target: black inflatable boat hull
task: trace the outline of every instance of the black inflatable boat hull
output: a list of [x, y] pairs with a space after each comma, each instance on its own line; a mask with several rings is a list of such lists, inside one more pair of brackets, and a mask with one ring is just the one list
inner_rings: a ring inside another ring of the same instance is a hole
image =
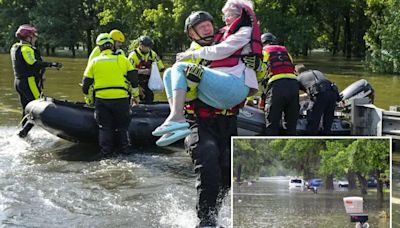
[[[97, 141], [98, 135], [98, 128], [94, 116], [94, 109], [90, 107], [86, 107], [83, 103], [73, 103], [66, 101], [61, 101], [49, 98], [31, 101], [26, 108], [27, 113], [29, 113], [34, 124], [39, 126], [51, 133], [61, 138], [74, 142], [92, 143]], [[131, 121], [128, 129], [130, 138], [133, 144], [145, 144], [152, 143], [157, 139], [150, 134], [154, 129], [164, 122], [169, 113], [169, 106], [165, 103], [158, 103], [160, 104], [145, 105], [141, 105], [131, 108]]]
[[[94, 118], [94, 109], [90, 107], [86, 107], [83, 103], [74, 103], [48, 98], [36, 100], [29, 103], [26, 108], [27, 113], [30, 113], [31, 121], [51, 133], [61, 138], [74, 142], [92, 143], [97, 142], [98, 128]], [[150, 133], [157, 127], [163, 123], [169, 113], [169, 107], [167, 103], [155, 103], [157, 104], [146, 105], [142, 104], [131, 108], [131, 121], [128, 129], [131, 143], [135, 145], [142, 144], [153, 144], [157, 138]], [[251, 136], [264, 135], [265, 131], [265, 119], [263, 111], [255, 108], [246, 106], [240, 112], [238, 116], [238, 130], [239, 136]], [[350, 126], [349, 122], [335, 118], [332, 128], [332, 135], [350, 135]], [[305, 117], [298, 119], [297, 130], [299, 135], [304, 134], [307, 123]]]
[[[265, 114], [263, 110], [247, 106], [239, 111], [237, 126], [238, 124], [238, 132], [239, 136], [256, 136], [265, 135]], [[338, 136], [346, 136], [350, 135], [351, 131], [351, 125], [349, 121], [342, 119], [338, 117], [335, 117], [332, 126], [331, 131], [331, 135]], [[297, 135], [301, 136], [306, 134], [307, 119], [305, 115], [300, 115], [296, 127]], [[284, 130], [282, 128], [282, 134], [284, 134]]]

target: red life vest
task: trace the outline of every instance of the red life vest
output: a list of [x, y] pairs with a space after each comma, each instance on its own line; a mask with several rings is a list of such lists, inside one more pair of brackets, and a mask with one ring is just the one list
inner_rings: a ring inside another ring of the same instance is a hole
[[154, 61], [153, 51], [151, 49], [147, 61], [146, 61], [136, 48], [134, 51], [139, 60], [139, 65], [138, 63], [135, 67], [138, 69], [151, 69], [152, 62]]
[[239, 109], [243, 108], [243, 107], [245, 103], [244, 101], [241, 103], [229, 109], [225, 109], [225, 110], [212, 107], [205, 104], [202, 101], [196, 100], [184, 106], [184, 108], [186, 114], [198, 116], [196, 117], [201, 118], [212, 118], [218, 115], [229, 116], [233, 115], [237, 115], [239, 113]]
[[290, 58], [286, 47], [278, 45], [266, 45], [263, 50], [267, 52], [269, 56], [267, 63], [269, 75], [271, 76], [279, 74], [294, 74], [295, 70], [294, 65], [291, 60]]
[[253, 10], [249, 7], [245, 6], [242, 11], [241, 16], [236, 19], [230, 26], [226, 26], [222, 28], [215, 34], [214, 39], [216, 44], [220, 43], [227, 39], [231, 35], [237, 32], [241, 27], [246, 26], [252, 26], [252, 32], [250, 42], [251, 48], [251, 53], [244, 55], [241, 54], [243, 47], [238, 50], [233, 54], [225, 59], [212, 61], [209, 68], [222, 67], [232, 67], [237, 65], [239, 61], [239, 58], [249, 55], [255, 55], [262, 58], [262, 46], [260, 29], [257, 20], [256, 16]]

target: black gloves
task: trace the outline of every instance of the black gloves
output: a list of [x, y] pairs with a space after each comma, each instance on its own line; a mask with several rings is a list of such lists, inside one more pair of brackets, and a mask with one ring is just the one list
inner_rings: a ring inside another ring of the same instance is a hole
[[199, 83], [202, 77], [204, 70], [202, 66], [197, 64], [195, 65], [189, 65], [185, 70], [186, 75], [188, 80], [193, 81], [191, 82]]
[[63, 64], [58, 62], [51, 62], [50, 65], [50, 67], [55, 68], [58, 70], [61, 68], [62, 68]]
[[261, 68], [261, 64], [262, 64], [261, 58], [255, 55], [247, 55], [243, 57], [242, 56], [242, 61], [245, 63], [246, 67], [250, 68], [256, 71]]

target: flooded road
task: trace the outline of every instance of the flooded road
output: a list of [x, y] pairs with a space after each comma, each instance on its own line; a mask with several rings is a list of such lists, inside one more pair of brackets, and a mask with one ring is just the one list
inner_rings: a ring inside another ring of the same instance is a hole
[[[348, 227], [355, 227], [355, 224], [349, 223], [350, 219], [345, 210], [342, 198], [348, 196], [360, 196], [360, 191], [349, 192], [346, 188], [337, 189], [332, 192], [327, 192], [321, 189], [315, 194], [309, 191], [290, 191], [288, 187], [288, 179], [278, 178], [280, 179], [263, 178], [263, 179], [250, 185], [246, 183], [239, 186], [235, 183], [233, 193], [234, 196], [233, 203], [234, 212], [233, 223], [235, 227], [333, 227], [341, 228]], [[369, 221], [370, 227], [379, 228], [389, 227], [389, 219], [380, 218], [381, 209], [377, 208], [376, 196], [376, 192], [369, 191], [368, 195], [364, 197], [364, 212], [369, 214]], [[389, 194], [385, 194], [385, 208], [389, 212]]]

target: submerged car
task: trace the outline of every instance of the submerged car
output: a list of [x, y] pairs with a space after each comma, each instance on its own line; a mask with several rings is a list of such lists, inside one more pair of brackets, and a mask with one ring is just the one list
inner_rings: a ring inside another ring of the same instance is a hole
[[338, 182], [338, 187], [340, 188], [344, 187], [348, 187], [349, 183], [348, 180], [344, 179], [340, 180]]
[[297, 178], [291, 178], [289, 181], [289, 189], [303, 189], [305, 187], [305, 183], [303, 179]]
[[311, 179], [308, 184], [309, 187], [321, 187], [322, 183], [323, 183], [322, 179]]
[[369, 178], [367, 181], [367, 186], [370, 187], [377, 187], [377, 180], [374, 178]]

